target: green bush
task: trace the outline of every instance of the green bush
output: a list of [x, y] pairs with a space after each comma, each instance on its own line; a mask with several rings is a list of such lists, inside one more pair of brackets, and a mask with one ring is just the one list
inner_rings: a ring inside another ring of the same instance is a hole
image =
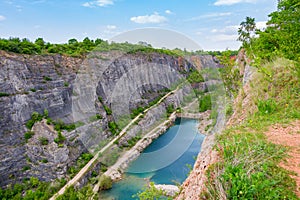
[[142, 107], [138, 107], [138, 108], [132, 110], [130, 115], [132, 119], [133, 119], [145, 110], [146, 109]]
[[29, 132], [25, 132], [24, 137], [27, 143], [28, 139], [30, 139], [34, 134], [34, 132], [32, 131], [27, 131]]
[[56, 120], [58, 121], [52, 122], [54, 126], [54, 129], [57, 131], [66, 130], [70, 132], [71, 131], [75, 129], [76, 129], [76, 125], [74, 124], [66, 124], [60, 119]]
[[190, 72], [187, 79], [190, 83], [197, 83], [204, 82], [204, 78], [203, 77], [200, 73], [199, 71], [195, 70], [191, 72]]
[[169, 199], [166, 196], [164, 191], [160, 189], [155, 188], [155, 187], [153, 182], [151, 182], [149, 187], [146, 188], [142, 191], [135, 195], [133, 195], [133, 199], [134, 198], [138, 197], [140, 200], [148, 200], [165, 199]]
[[109, 176], [103, 175], [102, 175], [99, 180], [99, 189], [102, 190], [107, 190], [112, 188], [112, 180]]
[[55, 143], [59, 144], [63, 143], [66, 139], [65, 136], [62, 135], [61, 131], [58, 131], [58, 138], [57, 136], [54, 140]]
[[39, 199], [44, 200], [48, 199], [64, 185], [65, 185], [66, 181], [66, 180], [62, 179], [60, 180], [56, 180], [51, 183], [49, 182], [42, 182], [37, 179], [37, 178], [32, 177], [30, 178], [24, 179], [23, 183], [17, 183], [13, 185], [14, 186], [10, 185], [5, 189], [3, 191], [0, 187], [0, 199], [23, 199], [27, 200], [32, 199]]
[[118, 125], [113, 121], [109, 122], [108, 121], [108, 126], [110, 131], [113, 135], [117, 135], [119, 132]]
[[49, 76], [45, 76], [42, 78], [46, 81], [52, 81], [52, 78], [48, 77]]
[[44, 158], [40, 161], [43, 163], [48, 163], [48, 160]]
[[141, 136], [137, 135], [139, 136], [136, 136], [132, 138], [127, 141], [128, 145], [129, 148], [130, 146], [130, 148], [134, 146], [141, 138]]
[[104, 105], [104, 109], [107, 115], [111, 115], [112, 113], [112, 111], [108, 106]]
[[43, 119], [43, 115], [42, 115], [37, 112], [33, 112], [31, 116], [31, 119], [26, 122], [26, 127], [31, 130], [31, 129], [35, 123], [42, 120]]
[[31, 168], [31, 167], [27, 165], [25, 166], [24, 166], [22, 170], [25, 171], [32, 169]]
[[199, 111], [202, 112], [209, 110], [211, 110], [212, 109], [211, 96], [209, 94], [202, 96], [199, 100]]
[[41, 145], [48, 145], [49, 141], [46, 137], [40, 137], [39, 140]]
[[175, 111], [175, 107], [174, 104], [169, 104], [166, 109], [168, 115], [169, 115]]

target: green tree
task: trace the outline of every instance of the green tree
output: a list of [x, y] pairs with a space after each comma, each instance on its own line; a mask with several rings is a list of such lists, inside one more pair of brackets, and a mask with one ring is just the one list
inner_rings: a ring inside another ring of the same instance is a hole
[[99, 186], [100, 188], [98, 189], [103, 190], [107, 190], [112, 188], [112, 180], [109, 176], [103, 175], [102, 175], [99, 180]]
[[239, 38], [238, 36], [238, 41], [240, 41], [242, 42], [244, 47], [248, 47], [250, 44], [252, 38], [255, 32], [256, 26], [255, 22], [255, 18], [247, 17], [246, 16], [246, 20], [242, 22], [241, 22], [240, 26], [238, 30]]
[[79, 42], [75, 39], [73, 38], [69, 40], [68, 39], [68, 44], [71, 45], [77, 44]]
[[38, 38], [35, 40], [35, 44], [41, 47], [42, 48], [44, 48], [45, 44], [45, 40], [44, 42], [43, 38]]
[[140, 192], [136, 195], [134, 195], [134, 197], [136, 196], [141, 200], [152, 200], [163, 199], [167, 199], [164, 197], [166, 197], [164, 192], [162, 191], [164, 190], [158, 189], [155, 187], [153, 182], [151, 182], [149, 187], [144, 190], [145, 191]]

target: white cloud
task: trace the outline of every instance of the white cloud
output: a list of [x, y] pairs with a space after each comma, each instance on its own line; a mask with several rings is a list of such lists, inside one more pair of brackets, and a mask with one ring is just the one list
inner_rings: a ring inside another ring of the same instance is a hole
[[238, 35], [236, 34], [226, 35], [228, 34], [216, 34], [218, 35], [210, 36], [209, 39], [215, 42], [219, 42], [230, 41], [236, 41], [238, 37]]
[[106, 29], [110, 30], [114, 30], [118, 27], [117, 26], [113, 25], [108, 25], [107, 24]]
[[261, 30], [266, 28], [267, 27], [267, 23], [266, 25], [267, 21], [258, 21], [257, 23], [256, 21], [256, 26], [258, 29], [262, 29]]
[[258, 0], [218, 0], [213, 4], [216, 6], [227, 5], [231, 5], [241, 3], [254, 3]]
[[185, 21], [195, 21], [204, 19], [211, 18], [223, 17], [232, 15], [232, 13], [230, 12], [225, 12], [221, 13], [211, 13], [198, 16], [191, 18]]
[[142, 24], [151, 23], [162, 23], [167, 21], [167, 18], [158, 14], [159, 13], [155, 13], [151, 15], [147, 15], [141, 16], [131, 17], [130, 20], [136, 23]]
[[1, 15], [0, 16], [0, 21], [3, 21], [7, 18], [5, 16]]
[[170, 15], [171, 14], [175, 14], [173, 12], [169, 10], [165, 10], [165, 13]]
[[237, 25], [229, 25], [231, 26], [227, 26], [217, 29], [213, 29], [212, 28], [211, 33], [219, 33], [230, 34], [237, 33], [239, 26]]
[[82, 6], [87, 7], [91, 7], [89, 8], [98, 6], [101, 7], [105, 7], [109, 5], [113, 5], [114, 4], [114, 0], [95, 0], [97, 1], [92, 1], [83, 3]]

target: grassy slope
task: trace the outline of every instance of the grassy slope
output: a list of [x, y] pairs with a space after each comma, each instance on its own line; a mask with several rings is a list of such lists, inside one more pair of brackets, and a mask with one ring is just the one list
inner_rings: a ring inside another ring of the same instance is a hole
[[[246, 106], [241, 106], [241, 102], [236, 102], [236, 108], [238, 112], [255, 113], [249, 114], [243, 122], [235, 126], [228, 127], [217, 139], [217, 144], [215, 147], [220, 156], [220, 161], [210, 167], [207, 173], [209, 180], [207, 184], [207, 191], [200, 195], [201, 199], [297, 199], [295, 192], [295, 181], [288, 176], [293, 172], [286, 171], [278, 166], [279, 162], [283, 160], [287, 155], [287, 148], [267, 142], [264, 132], [273, 124], [278, 123], [287, 123], [300, 118], [300, 98], [299, 73], [297, 74], [297, 64], [284, 59], [278, 59], [273, 62], [267, 63], [260, 68], [251, 81], [249, 92], [251, 97]], [[242, 88], [239, 95], [245, 95]]]

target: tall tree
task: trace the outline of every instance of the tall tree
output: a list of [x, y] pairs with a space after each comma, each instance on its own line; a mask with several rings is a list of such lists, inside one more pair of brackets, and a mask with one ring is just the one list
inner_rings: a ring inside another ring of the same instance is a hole
[[240, 41], [242, 42], [244, 47], [248, 47], [250, 44], [251, 40], [255, 33], [256, 26], [255, 22], [255, 18], [247, 17], [246, 16], [246, 20], [242, 22], [241, 22], [240, 26], [238, 30], [239, 38], [238, 36], [238, 41]]

